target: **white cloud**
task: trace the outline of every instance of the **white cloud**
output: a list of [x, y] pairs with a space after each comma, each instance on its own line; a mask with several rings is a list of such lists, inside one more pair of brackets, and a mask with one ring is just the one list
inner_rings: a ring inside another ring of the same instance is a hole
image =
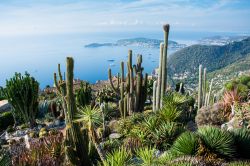
[[224, 0], [216, 1], [216, 3], [211, 3], [211, 1], [207, 1], [207, 4], [194, 4], [200, 1], [178, 0], [170, 0], [166, 1], [162, 0], [140, 0], [127, 3], [119, 1], [104, 1], [100, 2], [86, 1], [57, 5], [45, 4], [31, 4], [27, 6], [18, 6], [0, 5], [1, 14], [0, 15], [0, 35], [12, 35], [35, 34], [67, 33], [97, 31], [106, 31], [153, 30], [159, 29], [159, 26], [167, 22], [171, 24], [172, 28], [179, 30], [190, 30], [195, 27], [197, 30], [214, 31], [246, 31], [250, 29], [250, 25], [248, 16], [250, 15], [250, 10], [244, 9], [234, 9], [226, 7], [233, 1]]

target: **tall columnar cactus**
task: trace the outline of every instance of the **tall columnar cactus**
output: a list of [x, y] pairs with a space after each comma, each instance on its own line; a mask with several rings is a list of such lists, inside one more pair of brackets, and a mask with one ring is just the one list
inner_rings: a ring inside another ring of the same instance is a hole
[[199, 77], [198, 92], [198, 111], [202, 106], [202, 65], [199, 65]]
[[[64, 98], [66, 95], [66, 84], [65, 80], [63, 80], [61, 72], [60, 64], [58, 64], [58, 70], [59, 80], [57, 80], [57, 75], [58, 74], [54, 73], [54, 84], [57, 90], [57, 94], [62, 98], [62, 101], [63, 111], [62, 111], [60, 116], [64, 117], [65, 115], [66, 116], [66, 109], [67, 111], [66, 100]], [[68, 119], [65, 117], [65, 121], [66, 120]]]
[[203, 87], [203, 93], [202, 91], [203, 95], [202, 97], [203, 105], [207, 105], [205, 104], [206, 100], [207, 92], [206, 94], [207, 90], [206, 84], [207, 82], [206, 77], [206, 73], [207, 69], [205, 68], [204, 67], [203, 74], [203, 82], [201, 83], [203, 83], [202, 87], [203, 85], [202, 89]]
[[78, 124], [74, 122], [74, 116], [77, 110], [76, 106], [74, 93], [73, 90], [73, 73], [74, 63], [73, 58], [69, 57], [67, 57], [67, 65], [66, 82], [62, 80], [61, 72], [60, 69], [60, 65], [58, 65], [60, 82], [57, 82], [56, 78], [56, 74], [54, 74], [55, 85], [56, 85], [58, 92], [61, 96], [64, 102], [65, 106], [65, 110], [66, 130], [66, 139], [65, 144], [66, 146], [65, 151], [67, 155], [67, 157], [71, 163], [71, 164], [76, 165], [76, 163], [82, 165], [90, 165], [90, 161], [88, 157], [88, 155], [86, 139], [84, 139], [83, 135], [80, 130], [80, 128]]
[[121, 62], [121, 70], [117, 77], [117, 86], [114, 85], [112, 76], [111, 69], [109, 69], [108, 74], [109, 80], [112, 88], [117, 94], [120, 98], [119, 103], [119, 108], [121, 116], [124, 117], [128, 114], [132, 114], [134, 112], [142, 112], [144, 108], [144, 106], [147, 96], [147, 80], [148, 74], [146, 73], [143, 78], [143, 67], [141, 66], [142, 62], [142, 55], [138, 55], [137, 59], [137, 63], [136, 65], [132, 65], [132, 52], [133, 51], [129, 50], [127, 66], [127, 72], [126, 77], [125, 79], [124, 70], [124, 62]]
[[153, 86], [153, 110], [155, 113], [156, 109], [156, 93], [157, 85], [157, 81], [154, 81]]
[[164, 45], [162, 42], [160, 45], [160, 52], [159, 65], [158, 72], [157, 87], [155, 90], [156, 95], [156, 99], [155, 106], [152, 106], [156, 109], [154, 110], [159, 110], [162, 106], [162, 100], [165, 94], [166, 89], [167, 85], [167, 55], [168, 41], [169, 31], [170, 27], [169, 24], [167, 24], [163, 26], [164, 32]]
[[198, 111], [201, 107], [206, 106], [208, 106], [210, 103], [209, 104], [211, 93], [213, 81], [213, 78], [210, 83], [209, 91], [207, 94], [206, 80], [207, 82], [206, 77], [206, 70], [208, 69], [204, 68], [203, 77], [203, 81], [202, 78], [202, 65], [200, 65], [199, 68], [199, 76], [198, 93]]

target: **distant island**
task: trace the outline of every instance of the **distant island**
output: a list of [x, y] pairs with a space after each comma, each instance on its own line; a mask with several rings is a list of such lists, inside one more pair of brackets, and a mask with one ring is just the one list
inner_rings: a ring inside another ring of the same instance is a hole
[[[139, 47], [154, 48], [159, 48], [160, 43], [164, 41], [162, 40], [156, 39], [142, 38], [142, 37], [140, 38], [122, 39], [117, 41], [114, 43], [91, 43], [87, 45], [84, 46], [87, 48], [94, 48], [106, 46], [135, 46]], [[174, 41], [169, 41], [168, 43], [168, 47], [171, 49], [180, 49], [186, 47], [186, 45], [185, 44], [181, 44]]]

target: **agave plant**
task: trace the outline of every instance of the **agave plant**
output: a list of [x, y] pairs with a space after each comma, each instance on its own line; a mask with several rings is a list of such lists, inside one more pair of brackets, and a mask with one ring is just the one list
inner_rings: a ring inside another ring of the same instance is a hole
[[191, 132], [186, 132], [182, 134], [175, 140], [175, 141], [171, 149], [171, 153], [176, 156], [191, 155], [193, 155], [192, 156], [196, 154], [198, 146], [198, 138], [196, 134]]
[[198, 134], [200, 138], [199, 143], [198, 154], [199, 156], [203, 156], [206, 158], [210, 159], [214, 159], [220, 157], [224, 157], [222, 158], [229, 157], [233, 157], [235, 153], [234, 146], [234, 140], [232, 134], [226, 131], [221, 130], [218, 128], [213, 127], [209, 126], [205, 126], [198, 129]]
[[96, 130], [102, 123], [102, 118], [100, 109], [96, 107], [92, 108], [90, 107], [92, 106], [86, 106], [82, 108], [81, 108], [76, 116], [78, 118], [74, 121], [83, 123], [84, 127], [88, 129], [88, 134], [90, 139], [94, 145], [102, 161], [104, 161], [105, 160], [104, 153], [99, 144], [99, 141], [97, 135]]
[[250, 130], [245, 128], [240, 128], [242, 129], [237, 129], [232, 132], [234, 136], [235, 144], [235, 145], [237, 152], [236, 154], [240, 156], [241, 157], [245, 158], [250, 159], [250, 155], [249, 157], [250, 151]]
[[130, 152], [128, 151], [123, 147], [122, 148], [115, 150], [111, 153], [108, 153], [105, 160], [103, 162], [103, 166], [124, 166], [129, 164], [131, 160], [132, 156]]
[[156, 150], [155, 148], [147, 147], [143, 147], [145, 148], [141, 148], [136, 151], [136, 155], [138, 159], [139, 158], [142, 162], [141, 165], [144, 166], [148, 166], [155, 165], [157, 161], [157, 158], [155, 154]]

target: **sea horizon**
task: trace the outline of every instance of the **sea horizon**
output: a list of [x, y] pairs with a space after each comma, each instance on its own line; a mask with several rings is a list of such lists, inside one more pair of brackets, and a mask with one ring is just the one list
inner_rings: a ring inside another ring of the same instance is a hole
[[[85, 48], [85, 44], [96, 43], [115, 42], [120, 39], [125, 39], [141, 37], [156, 39], [163, 39], [163, 32], [159, 31], [153, 31], [151, 32], [123, 32], [103, 33], [99, 32], [93, 33], [80, 33], [58, 34], [37, 35], [3, 36], [0, 37], [0, 59], [1, 57], [0, 65], [2, 69], [0, 72], [0, 86], [5, 86], [5, 80], [11, 78], [15, 72], [19, 72], [23, 74], [27, 71], [32, 76], [39, 81], [41, 90], [48, 85], [53, 86], [53, 73], [57, 71], [57, 64], [60, 63], [62, 67], [62, 71], [65, 71], [65, 61], [66, 57], [71, 56], [75, 59], [75, 78], [88, 81], [94, 83], [99, 80], [108, 80], [107, 71], [110, 66], [114, 75], [119, 71], [121, 61], [127, 61], [127, 54], [129, 49], [133, 49], [133, 59], [135, 64], [137, 54], [142, 54], [143, 58], [143, 66], [146, 72], [150, 74], [158, 66], [159, 52], [159, 48], [147, 48], [122, 46], [91, 48]], [[213, 32], [179, 31], [173, 31], [170, 34], [169, 39], [179, 43], [189, 45], [196, 44], [198, 40], [206, 37], [217, 36], [226, 36], [249, 35], [249, 32]], [[169, 49], [169, 55], [176, 51]], [[111, 64], [110, 59], [114, 60]]]

